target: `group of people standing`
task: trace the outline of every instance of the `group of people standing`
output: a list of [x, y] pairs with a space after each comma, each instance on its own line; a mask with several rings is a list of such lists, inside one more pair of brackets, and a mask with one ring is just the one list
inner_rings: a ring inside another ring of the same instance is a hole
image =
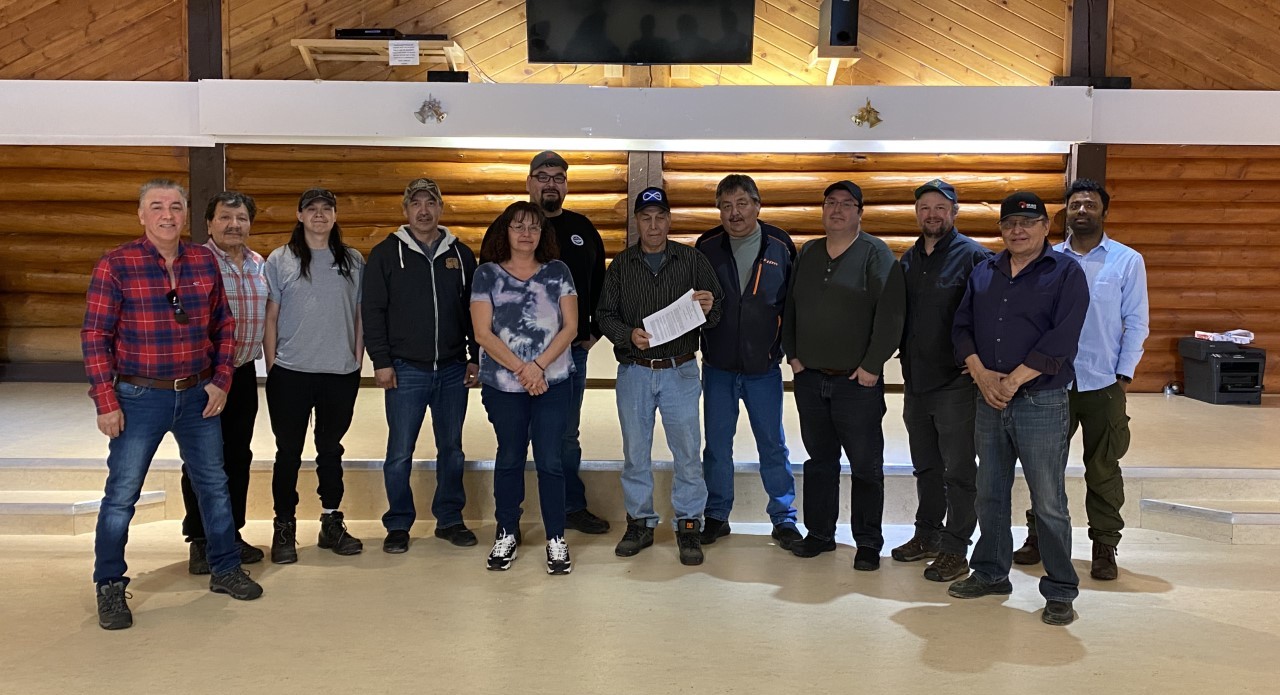
[[[100, 430], [111, 439], [106, 490], [98, 522], [95, 569], [99, 622], [106, 630], [130, 627], [124, 557], [127, 529], [150, 461], [165, 432], [173, 432], [181, 451], [190, 573], [210, 575], [210, 589], [242, 600], [263, 592], [241, 567], [266, 556], [243, 539], [253, 426], [258, 407], [254, 359], [265, 357], [267, 405], [274, 437], [272, 562], [297, 561], [297, 482], [308, 425], [312, 424], [321, 513], [318, 546], [344, 556], [364, 550], [343, 518], [342, 440], [351, 423], [365, 351], [384, 396], [388, 429], [384, 552], [406, 553], [417, 513], [409, 480], [415, 445], [429, 409], [436, 447], [435, 536], [462, 547], [479, 543], [464, 521], [462, 430], [470, 388], [477, 386], [497, 443], [493, 481], [497, 528], [486, 567], [506, 571], [518, 555], [526, 460], [533, 448], [549, 575], [573, 571], [565, 529], [603, 535], [611, 524], [587, 509], [579, 437], [588, 352], [603, 336], [619, 362], [615, 392], [624, 453], [622, 487], [627, 524], [614, 553], [627, 558], [652, 545], [657, 524], [651, 452], [658, 415], [674, 460], [671, 507], [680, 562], [701, 565], [705, 547], [728, 535], [734, 496], [733, 440], [742, 402], [755, 440], [773, 540], [799, 558], [835, 550], [842, 451], [849, 461], [855, 570], [878, 570], [882, 552], [884, 364], [899, 353], [906, 383], [904, 412], [919, 495], [916, 534], [890, 555], [902, 563], [933, 558], [923, 575], [961, 598], [1010, 593], [1009, 564], [1044, 562], [1045, 623], [1069, 624], [1078, 583], [1072, 564], [1064, 478], [1070, 434], [1083, 426], [1094, 578], [1114, 579], [1123, 492], [1118, 462], [1129, 443], [1123, 395], [1140, 357], [1148, 326], [1142, 257], [1102, 233], [1108, 193], [1093, 181], [1077, 180], [1066, 191], [1068, 240], [1050, 248], [1047, 207], [1030, 192], [1010, 195], [1000, 209], [1004, 252], [994, 255], [955, 229], [958, 200], [954, 187], [936, 178], [914, 191], [921, 236], [899, 261], [885, 242], [862, 230], [863, 191], [851, 181], [834, 182], [822, 193], [823, 236], [797, 249], [786, 231], [760, 221], [761, 193], [748, 175], [727, 175], [714, 192], [722, 223], [688, 246], [669, 240], [672, 207], [663, 188], [645, 188], [633, 203], [638, 240], [606, 266], [604, 243], [589, 218], [564, 208], [570, 164], [550, 150], [534, 156], [526, 182], [529, 200], [510, 204], [486, 230], [478, 258], [442, 224], [444, 199], [434, 180], [417, 178], [403, 192], [404, 225], [373, 248], [367, 260], [342, 241], [335, 194], [319, 187], [302, 193], [292, 238], [265, 260], [246, 245], [256, 210], [252, 197], [225, 191], [207, 203], [208, 244], [181, 242], [187, 211], [186, 194], [175, 181], [151, 180], [141, 190], [139, 216], [145, 235], [103, 256], [92, 276], [82, 340]], [[805, 450], [803, 535], [783, 423], [783, 359], [790, 364]], [[693, 301], [706, 321], [698, 328], [663, 342], [645, 330], [645, 318], [677, 301]], [[1012, 550], [1010, 497], [1015, 459], [1021, 462], [1032, 495], [1027, 545]], [[966, 554], [976, 524], [982, 532], [971, 563]]]

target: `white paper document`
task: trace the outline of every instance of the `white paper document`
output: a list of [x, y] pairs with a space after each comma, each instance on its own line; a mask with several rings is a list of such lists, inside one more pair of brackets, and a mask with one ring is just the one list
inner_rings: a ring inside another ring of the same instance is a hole
[[667, 343], [704, 324], [706, 320], [699, 303], [693, 299], [693, 290], [691, 289], [671, 304], [643, 319], [644, 330], [651, 335], [649, 342], [650, 347]]
[[394, 66], [415, 66], [420, 64], [419, 49], [419, 42], [412, 40], [390, 40], [388, 43], [389, 65]]

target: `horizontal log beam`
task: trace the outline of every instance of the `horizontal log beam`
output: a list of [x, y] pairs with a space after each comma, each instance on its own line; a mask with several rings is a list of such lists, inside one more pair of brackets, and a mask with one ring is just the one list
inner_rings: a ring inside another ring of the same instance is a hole
[[[1048, 200], [1061, 199], [1065, 184], [1062, 173], [996, 173], [948, 172], [940, 176], [956, 187], [961, 202], [998, 202], [1015, 191], [1029, 190]], [[788, 204], [812, 204], [821, 200], [822, 192], [831, 182], [850, 177], [848, 172], [825, 171], [821, 172], [763, 172], [753, 176], [764, 203], [771, 205]], [[862, 190], [866, 203], [914, 203], [914, 189], [932, 178], [908, 173], [876, 171], [856, 174], [853, 178]], [[665, 171], [664, 177], [668, 195], [677, 203], [714, 203], [716, 186], [724, 176], [720, 173]]]
[[86, 300], [84, 295], [66, 294], [32, 293], [20, 294], [0, 293], [0, 326], [43, 327], [81, 326], [84, 318]]
[[0, 327], [0, 361], [17, 362], [81, 362], [83, 358], [80, 343], [79, 327]]
[[115, 147], [34, 145], [30, 146], [0, 146], [0, 168], [96, 170], [112, 170], [124, 172], [166, 172], [172, 175], [185, 173], [188, 169], [186, 147]]
[[0, 168], [0, 201], [30, 202], [35, 201], [137, 201], [140, 186], [149, 179], [160, 177], [174, 179], [185, 186], [187, 182], [186, 172], [147, 171], [127, 172], [91, 169], [73, 170], [17, 168]]
[[[298, 196], [306, 189], [315, 186], [325, 187], [340, 195], [363, 193], [389, 194], [402, 191], [409, 181], [421, 177], [433, 178], [439, 186], [445, 199], [460, 194], [523, 193], [528, 173], [528, 164], [425, 162], [362, 162], [346, 162], [340, 167], [324, 167], [305, 162], [228, 162], [228, 187], [255, 195], [277, 194]], [[607, 164], [572, 166], [569, 176], [570, 193], [607, 192], [625, 193], [627, 165]]]
[[815, 154], [739, 153], [729, 154], [668, 152], [664, 156], [664, 171], [704, 171], [733, 172], [750, 174], [766, 171], [827, 171], [850, 172], [873, 171], [897, 171], [916, 172], [926, 180], [947, 171], [984, 171], [1065, 172], [1067, 159], [1062, 155], [884, 154]]
[[[227, 162], [247, 162], [251, 161], [274, 162], [292, 161], [303, 162], [393, 162], [496, 163], [519, 164], [527, 167], [537, 152], [531, 151], [353, 146], [259, 145], [234, 144], [226, 147]], [[570, 166], [570, 171], [576, 172], [578, 166], [589, 164], [626, 165], [627, 152], [587, 151], [558, 151]]]
[[[398, 226], [406, 222], [401, 195], [355, 195], [337, 193], [338, 222], [344, 227], [352, 225]], [[457, 225], [489, 225], [510, 203], [528, 200], [528, 194], [445, 195], [441, 223], [450, 227]], [[625, 225], [628, 206], [624, 193], [585, 193], [569, 195], [567, 208], [589, 217], [598, 227]], [[264, 195], [254, 197], [259, 209], [256, 224], [282, 223], [291, 226], [297, 221], [297, 195]]]
[[1108, 162], [1108, 181], [1136, 180], [1143, 181], [1253, 180], [1280, 181], [1280, 158], [1268, 159], [1244, 158], [1233, 159], [1211, 158], [1118, 158]]

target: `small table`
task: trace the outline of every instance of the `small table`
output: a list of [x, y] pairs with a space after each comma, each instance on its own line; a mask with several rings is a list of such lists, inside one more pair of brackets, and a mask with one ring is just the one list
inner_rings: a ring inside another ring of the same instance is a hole
[[[321, 61], [380, 62], [385, 64], [389, 62], [388, 42], [384, 40], [360, 39], [293, 39], [290, 44], [298, 49], [307, 68], [316, 79], [322, 79], [317, 63]], [[428, 62], [445, 62], [451, 70], [458, 70], [466, 61], [465, 51], [454, 40], [418, 40], [420, 58], [442, 59]]]

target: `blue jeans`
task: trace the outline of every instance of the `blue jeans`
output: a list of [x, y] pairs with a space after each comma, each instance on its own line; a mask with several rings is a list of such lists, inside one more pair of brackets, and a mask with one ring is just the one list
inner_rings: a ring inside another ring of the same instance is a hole
[[576, 370], [570, 377], [571, 397], [561, 453], [561, 461], [565, 483], [566, 513], [576, 512], [587, 508], [585, 486], [580, 477], [582, 451], [579, 438], [580, 434], [581, 411], [586, 387], [588, 351], [575, 345], [571, 349], [571, 354]]
[[703, 460], [703, 468], [708, 494], [705, 514], [709, 518], [727, 521], [733, 506], [734, 488], [733, 438], [736, 432], [740, 400], [744, 403], [757, 447], [761, 480], [769, 500], [765, 508], [773, 524], [796, 523], [797, 513], [793, 505], [796, 493], [782, 423], [783, 386], [781, 372], [778, 364], [762, 374], [747, 374], [723, 370], [705, 363], [703, 368], [704, 412], [706, 439]]
[[468, 399], [468, 390], [464, 385], [466, 363], [459, 362], [442, 365], [434, 370], [424, 369], [397, 358], [393, 363], [398, 387], [385, 390], [384, 399], [388, 430], [387, 452], [383, 470], [389, 508], [382, 518], [385, 529], [409, 531], [417, 517], [410, 481], [413, 455], [426, 412], [430, 406], [436, 449], [436, 488], [432, 505], [432, 512], [441, 528], [463, 523], [463, 510], [466, 500], [463, 482], [464, 456], [462, 448], [462, 433]]
[[698, 451], [701, 439], [698, 408], [701, 386], [697, 362], [692, 360], [675, 368], [653, 369], [633, 364], [620, 364], [617, 373], [616, 398], [624, 446], [624, 467], [621, 478], [626, 512], [631, 519], [642, 520], [649, 527], [656, 527], [659, 517], [653, 506], [652, 446], [656, 412], [661, 414], [664, 429], [673, 459], [672, 504], [676, 519], [701, 519], [708, 498]]
[[981, 534], [973, 552], [971, 566], [975, 574], [988, 583], [1007, 578], [1012, 563], [1011, 500], [1015, 461], [1020, 461], [1031, 495], [1031, 506], [1037, 520], [1039, 547], [1046, 574], [1040, 581], [1040, 592], [1047, 600], [1072, 601], [1078, 596], [1078, 577], [1071, 561], [1071, 526], [1065, 490], [1065, 471], [1068, 455], [1069, 411], [1067, 390], [1063, 389], [1019, 392], [1002, 412], [994, 409], [977, 396], [975, 441], [979, 460], [977, 479], [977, 511]]
[[566, 422], [572, 399], [572, 386], [568, 379], [550, 386], [541, 396], [532, 396], [525, 392], [505, 392], [488, 385], [482, 385], [481, 395], [489, 420], [493, 424], [497, 443], [494, 474], [495, 515], [498, 527], [512, 533], [518, 532], [525, 493], [525, 471], [529, 448], [532, 444], [538, 483], [540, 507], [547, 540], [564, 536], [565, 518], [565, 482], [561, 466], [561, 450]]
[[115, 581], [127, 581], [124, 555], [130, 523], [154, 454], [166, 433], [172, 432], [179, 447], [180, 455], [197, 497], [207, 541], [208, 559], [212, 573], [219, 574], [239, 568], [240, 563], [223, 459], [221, 426], [219, 417], [202, 417], [208, 398], [204, 381], [195, 387], [178, 392], [118, 383], [114, 389], [124, 415], [124, 430], [109, 443], [108, 474], [96, 527], [94, 581], [99, 586]]

